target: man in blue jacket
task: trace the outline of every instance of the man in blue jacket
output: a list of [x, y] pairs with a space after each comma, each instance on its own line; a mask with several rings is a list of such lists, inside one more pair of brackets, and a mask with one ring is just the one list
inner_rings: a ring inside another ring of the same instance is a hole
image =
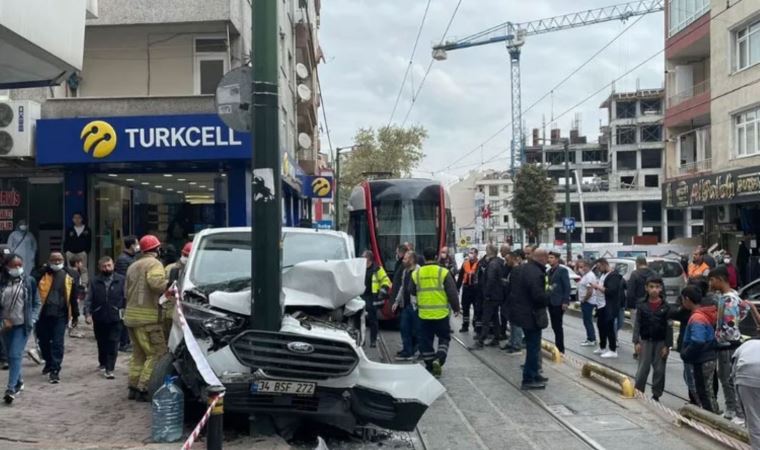
[[549, 313], [552, 327], [555, 337], [555, 345], [561, 353], [565, 354], [563, 323], [563, 316], [570, 302], [570, 296], [571, 290], [569, 274], [568, 270], [564, 267], [560, 266], [560, 254], [556, 252], [550, 252], [548, 259], [550, 267], [548, 272], [550, 289], [550, 298]]

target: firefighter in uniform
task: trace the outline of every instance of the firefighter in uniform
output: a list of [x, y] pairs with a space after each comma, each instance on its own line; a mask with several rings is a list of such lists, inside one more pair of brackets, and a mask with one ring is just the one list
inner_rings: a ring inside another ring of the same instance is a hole
[[480, 333], [482, 325], [481, 323], [483, 306], [482, 293], [479, 286], [478, 273], [479, 266], [478, 251], [476, 248], [471, 248], [468, 253], [468, 257], [464, 262], [458, 276], [456, 286], [458, 292], [461, 287], [462, 293], [462, 313], [463, 319], [462, 326], [459, 332], [469, 332], [470, 312], [471, 306], [474, 310], [474, 316], [473, 321], [476, 334]]
[[[165, 272], [169, 289], [175, 282], [179, 283], [180, 279], [187, 265], [188, 259], [192, 250], [192, 242], [187, 242], [183, 247], [181, 251], [181, 256], [179, 260], [165, 267]], [[176, 290], [170, 290], [164, 295], [173, 302], [165, 303], [163, 311], [164, 313], [163, 322], [165, 337], [168, 340], [173, 323], [173, 318], [174, 306], [177, 294]]]
[[366, 320], [367, 326], [370, 330], [370, 347], [375, 349], [379, 326], [378, 319], [378, 309], [382, 308], [386, 299], [389, 298], [389, 293], [391, 289], [391, 282], [384, 269], [381, 265], [377, 265], [374, 260], [374, 254], [368, 250], [363, 253], [367, 265], [365, 277], [365, 292], [361, 297], [366, 303], [365, 308], [367, 312]]
[[[447, 357], [450, 338], [449, 308], [453, 309], [455, 316], [459, 316], [460, 308], [458, 294], [455, 281], [449, 271], [436, 263], [436, 250], [431, 247], [423, 249], [425, 264], [412, 274], [411, 294], [419, 312], [420, 324], [420, 352], [427, 368], [435, 377], [440, 377]], [[433, 346], [435, 337], [438, 337], [437, 351]]]
[[147, 386], [156, 362], [164, 355], [167, 350], [162, 323], [163, 318], [162, 309], [158, 300], [167, 287], [167, 278], [162, 264], [158, 258], [158, 252], [161, 244], [157, 237], [149, 234], [140, 239], [141, 256], [128, 268], [126, 279], [127, 302], [124, 319], [124, 323], [128, 328], [130, 338], [134, 346], [129, 369], [129, 398], [147, 402], [152, 394], [147, 392]]

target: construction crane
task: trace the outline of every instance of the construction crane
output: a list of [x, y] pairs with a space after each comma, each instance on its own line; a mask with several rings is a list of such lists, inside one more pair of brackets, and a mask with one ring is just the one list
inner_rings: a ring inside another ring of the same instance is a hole
[[460, 39], [449, 40], [433, 47], [432, 57], [436, 60], [446, 60], [448, 51], [505, 42], [510, 57], [511, 75], [511, 116], [512, 138], [510, 147], [511, 163], [511, 175], [515, 174], [515, 155], [520, 148], [520, 163], [524, 162], [524, 147], [522, 127], [520, 55], [527, 36], [542, 34], [617, 20], [624, 21], [632, 17], [658, 12], [664, 10], [665, 0], [641, 0], [632, 2], [594, 9], [543, 19], [521, 23], [506, 22], [496, 26]]

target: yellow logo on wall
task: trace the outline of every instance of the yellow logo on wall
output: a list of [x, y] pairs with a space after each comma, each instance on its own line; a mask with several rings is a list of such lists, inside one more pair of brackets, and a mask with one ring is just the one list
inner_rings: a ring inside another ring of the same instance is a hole
[[80, 138], [83, 140], [83, 148], [86, 154], [92, 153], [93, 158], [100, 159], [109, 156], [115, 149], [117, 142], [117, 136], [113, 127], [106, 122], [100, 120], [96, 120], [88, 123], [82, 130]]
[[331, 185], [330, 181], [322, 177], [317, 177], [312, 182], [312, 191], [315, 196], [320, 197], [325, 197], [329, 195], [331, 190]]

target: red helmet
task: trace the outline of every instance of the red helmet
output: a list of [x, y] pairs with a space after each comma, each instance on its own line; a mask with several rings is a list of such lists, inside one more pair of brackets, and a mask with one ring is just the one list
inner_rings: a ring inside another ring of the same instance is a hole
[[144, 253], [154, 251], [160, 247], [161, 243], [157, 237], [153, 235], [144, 235], [139, 241], [140, 251]]
[[192, 250], [192, 242], [187, 242], [183, 247], [181, 251], [181, 255], [184, 256], [189, 256]]

